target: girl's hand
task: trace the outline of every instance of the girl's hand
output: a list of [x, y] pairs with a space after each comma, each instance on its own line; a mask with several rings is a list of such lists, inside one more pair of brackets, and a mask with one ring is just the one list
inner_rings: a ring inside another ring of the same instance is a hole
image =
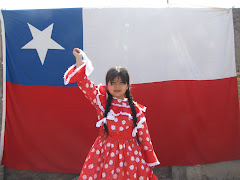
[[74, 48], [73, 51], [73, 55], [75, 56], [76, 60], [76, 68], [77, 68], [83, 64], [82, 57], [81, 53], [80, 55], [81, 51], [79, 48]]

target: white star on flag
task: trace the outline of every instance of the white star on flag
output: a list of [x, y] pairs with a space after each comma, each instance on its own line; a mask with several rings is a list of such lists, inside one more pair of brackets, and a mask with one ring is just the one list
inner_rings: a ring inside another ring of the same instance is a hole
[[33, 39], [20, 49], [36, 49], [39, 57], [42, 64], [43, 65], [45, 60], [48, 49], [58, 49], [63, 50], [65, 49], [51, 38], [53, 27], [53, 23], [47, 27], [47, 28], [42, 31], [39, 30], [30, 24], [28, 23], [29, 28], [31, 32]]

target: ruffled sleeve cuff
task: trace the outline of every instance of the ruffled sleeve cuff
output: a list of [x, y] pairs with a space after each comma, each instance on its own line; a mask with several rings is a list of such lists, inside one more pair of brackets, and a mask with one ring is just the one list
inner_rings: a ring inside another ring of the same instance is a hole
[[68, 68], [69, 69], [65, 72], [64, 77], [64, 84], [67, 85], [67, 84], [77, 82], [82, 80], [86, 75], [85, 73], [86, 65], [84, 62], [82, 65], [77, 68], [76, 69], [76, 64], [75, 64]]
[[77, 68], [76, 69], [76, 64], [73, 65], [65, 72], [64, 77], [64, 84], [67, 85], [67, 84], [76, 82], [81, 81], [82, 78], [84, 78], [84, 76], [89, 76], [92, 72], [94, 69], [92, 63], [83, 51], [81, 51], [81, 53], [83, 60], [83, 64]]
[[158, 160], [158, 159], [154, 151], [155, 150], [151, 151], [146, 151], [145, 154], [145, 160], [148, 166], [151, 167], [159, 165], [160, 163]]

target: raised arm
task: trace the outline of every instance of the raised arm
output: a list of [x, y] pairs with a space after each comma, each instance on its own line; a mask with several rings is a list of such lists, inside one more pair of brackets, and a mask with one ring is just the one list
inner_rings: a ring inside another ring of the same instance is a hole
[[91, 73], [93, 71], [93, 67], [91, 62], [83, 51], [77, 48], [73, 48], [73, 55], [75, 56], [76, 60], [76, 64], [72, 65], [65, 73], [64, 75], [64, 79], [65, 85], [72, 83], [77, 82], [79, 88], [81, 89], [85, 96], [98, 111], [98, 113], [101, 113], [101, 111], [104, 111], [102, 104], [106, 99], [106, 95], [104, 86], [99, 85], [97, 88], [94, 83], [88, 79], [88, 77]]
[[73, 51], [73, 55], [75, 56], [76, 60], [76, 68], [80, 67], [83, 63], [83, 61], [81, 51], [79, 48], [74, 48]]

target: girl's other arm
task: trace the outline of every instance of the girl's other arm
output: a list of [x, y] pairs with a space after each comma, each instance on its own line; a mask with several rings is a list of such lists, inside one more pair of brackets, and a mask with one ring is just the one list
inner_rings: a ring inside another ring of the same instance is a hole
[[[143, 114], [139, 117], [138, 118], [138, 123], [140, 123], [141, 124], [139, 130], [138, 129], [138, 134], [140, 142], [140, 146], [142, 150], [143, 155], [145, 158], [146, 162], [148, 165], [148, 166], [152, 167], [157, 165], [160, 164], [156, 155], [154, 151], [150, 135], [147, 124], [145, 116]], [[139, 122], [142, 121], [141, 123]]]

